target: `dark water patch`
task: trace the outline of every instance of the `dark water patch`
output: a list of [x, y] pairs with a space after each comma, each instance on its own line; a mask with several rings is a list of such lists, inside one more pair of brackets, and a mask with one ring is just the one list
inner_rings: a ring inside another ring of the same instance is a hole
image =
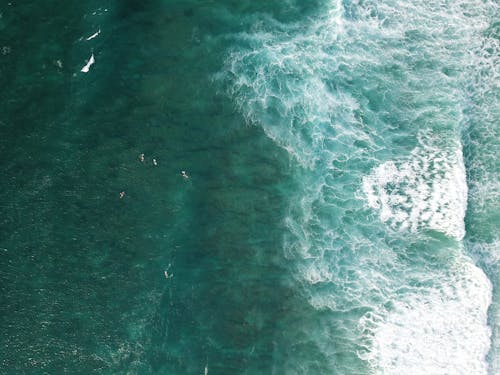
[[[2, 215], [1, 223], [2, 315], [1, 363], [8, 372], [51, 373], [164, 373], [199, 373], [207, 363], [215, 373], [270, 372], [273, 366], [277, 323], [284, 315], [296, 292], [287, 283], [287, 267], [280, 248], [285, 194], [290, 187], [287, 155], [272, 144], [259, 129], [247, 126], [228, 99], [218, 95], [210, 79], [222, 64], [225, 47], [205, 38], [211, 27], [203, 23], [213, 11], [201, 4], [177, 5], [177, 10], [167, 11], [174, 3], [80, 4], [53, 3], [47, 6], [59, 9], [54, 23], [48, 19], [49, 11], [32, 3], [15, 17], [32, 16], [35, 33], [19, 28], [10, 30], [12, 37], [24, 41], [23, 50], [33, 50], [49, 34], [56, 45], [29, 56], [12, 51], [9, 62], [2, 65], [2, 108], [0, 148], [3, 152], [1, 189]], [[92, 52], [96, 58], [88, 73], [79, 72]], [[98, 30], [102, 31], [94, 40], [84, 40]], [[189, 180], [182, 177], [181, 170], [188, 172]], [[146, 154], [144, 164], [139, 159], [140, 153]], [[165, 269], [174, 277], [165, 279]], [[225, 20], [222, 28], [233, 28]]]

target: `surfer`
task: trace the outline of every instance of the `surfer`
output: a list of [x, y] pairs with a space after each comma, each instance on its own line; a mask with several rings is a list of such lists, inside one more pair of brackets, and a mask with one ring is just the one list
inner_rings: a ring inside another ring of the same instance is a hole
[[120, 199], [123, 199], [125, 197], [125, 193], [123, 190], [122, 193], [121, 191], [119, 195]]
[[190, 178], [189, 177], [186, 172], [187, 171], [182, 170], [184, 171], [181, 171], [182, 178], [183, 177], [186, 179]]
[[167, 280], [168, 279], [170, 278], [173, 277], [173, 274], [170, 274], [169, 276], [167, 269], [166, 271], [165, 269], [164, 274]]

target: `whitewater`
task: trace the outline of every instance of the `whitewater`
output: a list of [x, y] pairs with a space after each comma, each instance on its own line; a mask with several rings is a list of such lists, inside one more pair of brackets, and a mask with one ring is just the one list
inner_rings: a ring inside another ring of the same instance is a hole
[[[494, 153], [498, 148], [498, 41], [498, 4], [488, 1], [337, 1], [322, 3], [316, 15], [300, 22], [285, 23], [264, 13], [245, 21], [252, 24], [251, 31], [228, 36], [235, 41], [222, 71], [215, 77], [251, 126], [259, 126], [271, 140], [288, 152], [297, 188], [289, 197], [288, 213], [283, 220], [287, 228], [282, 244], [275, 250], [284, 252], [291, 265], [290, 276], [310, 309], [301, 322], [303, 328], [284, 335], [294, 353], [283, 361], [284, 373], [457, 374], [484, 374], [500, 372], [498, 356], [498, 240], [491, 220], [498, 205], [498, 163]], [[478, 231], [484, 220], [490, 231]], [[481, 151], [482, 143], [489, 144], [486, 152]]]

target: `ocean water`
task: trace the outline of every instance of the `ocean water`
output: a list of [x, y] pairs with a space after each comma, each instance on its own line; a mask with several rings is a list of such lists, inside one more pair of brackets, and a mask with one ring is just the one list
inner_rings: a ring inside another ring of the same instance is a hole
[[500, 372], [500, 195], [499, 7], [495, 1], [314, 0], [256, 1], [209, 0], [83, 1], [0, 2], [0, 305], [0, 374], [494, 374]]

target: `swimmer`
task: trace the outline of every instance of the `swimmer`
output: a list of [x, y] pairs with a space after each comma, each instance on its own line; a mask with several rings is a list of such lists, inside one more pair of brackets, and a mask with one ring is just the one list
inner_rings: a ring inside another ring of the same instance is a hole
[[165, 269], [164, 274], [167, 280], [168, 279], [170, 278], [173, 277], [173, 274], [169, 275], [167, 269], [166, 271]]
[[143, 162], [144, 162], [145, 158], [144, 159], [144, 155], [142, 152], [139, 156], [140, 161]]
[[153, 165], [156, 166], [157, 166], [157, 162], [155, 158], [153, 158], [152, 161]]
[[186, 179], [190, 178], [189, 177], [185, 171], [183, 171], [185, 170], [181, 171], [182, 178], [183, 177]]
[[125, 193], [123, 190], [122, 193], [121, 191], [119, 195], [120, 199], [123, 199], [125, 195]]

